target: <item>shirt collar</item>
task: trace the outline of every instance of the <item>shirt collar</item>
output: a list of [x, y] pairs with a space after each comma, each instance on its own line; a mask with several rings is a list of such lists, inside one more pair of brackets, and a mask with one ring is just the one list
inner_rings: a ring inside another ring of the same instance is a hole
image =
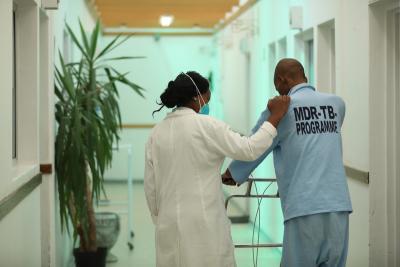
[[173, 109], [172, 112], [168, 113], [167, 116], [168, 117], [182, 116], [183, 115], [196, 114], [196, 113], [193, 109], [185, 107], [180, 107]]
[[288, 94], [289, 96], [304, 88], [308, 88], [313, 90], [314, 92], [315, 90], [315, 88], [309, 84], [307, 83], [303, 83], [299, 84], [295, 86], [290, 90]]

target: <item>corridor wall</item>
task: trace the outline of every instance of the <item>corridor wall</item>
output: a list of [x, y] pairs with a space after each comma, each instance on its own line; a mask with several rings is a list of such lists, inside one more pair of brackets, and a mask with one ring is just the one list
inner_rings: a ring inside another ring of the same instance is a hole
[[[39, 266], [54, 259], [48, 246], [52, 241], [49, 229], [45, 231], [44, 222], [48, 217], [50, 206], [44, 205], [43, 200], [51, 195], [47, 188], [49, 180], [53, 179], [51, 175], [40, 175], [39, 167], [41, 163], [52, 164], [51, 150], [52, 144], [52, 135], [46, 129], [51, 129], [52, 121], [51, 115], [52, 105], [49, 101], [51, 89], [49, 79], [46, 75], [51, 68], [52, 50], [43, 49], [50, 46], [50, 30], [52, 21], [49, 13], [42, 9], [41, 1], [36, 0], [20, 1], [5, 0], [0, 2], [0, 27], [2, 34], [0, 38], [1, 47], [0, 52], [0, 78], [2, 82], [2, 89], [0, 93], [0, 168], [2, 172], [0, 180], [0, 237], [0, 266]], [[40, 138], [41, 133], [50, 138], [46, 140]], [[42, 125], [47, 125], [45, 130], [40, 129]]]
[[[313, 81], [317, 90], [336, 93], [345, 100], [347, 109], [343, 132], [344, 164], [357, 169], [368, 171], [369, 167], [369, 104], [368, 78], [369, 74], [368, 26], [369, 0], [348, 1], [338, 0], [319, 1], [315, 0], [284, 0], [282, 1], [259, 1], [249, 10], [222, 30], [217, 35], [218, 50], [221, 56], [217, 58], [220, 71], [217, 81], [223, 96], [223, 107], [225, 119], [239, 129], [248, 132], [266, 105], [268, 98], [276, 94], [272, 79], [275, 65], [282, 57], [297, 57], [305, 66], [309, 77], [314, 76]], [[361, 182], [348, 178], [354, 210], [350, 217], [350, 246], [347, 266], [369, 266], [369, 186]], [[262, 225], [263, 232], [276, 242], [282, 240], [282, 221], [280, 204], [271, 202], [263, 206]], [[303, 26], [301, 30], [290, 28], [290, 8], [301, 5], [303, 14]], [[255, 177], [275, 176], [270, 156], [254, 173]], [[240, 49], [240, 43], [244, 37], [247, 44], [247, 53], [251, 60], [250, 70], [246, 70], [241, 60], [244, 51]], [[230, 84], [229, 79], [233, 77], [238, 80], [244, 79], [246, 73], [250, 73], [250, 82], [248, 87], [239, 82]], [[251, 202], [250, 218], [254, 218], [257, 203]]]
[[[89, 31], [94, 25], [94, 20], [90, 13], [85, 1], [76, 0], [60, 1], [59, 11], [50, 11], [45, 9], [45, 2], [40, 0], [0, 0], [0, 27], [2, 34], [0, 38], [0, 77], [3, 85], [0, 95], [0, 166], [2, 173], [0, 181], [0, 266], [24, 267], [29, 266], [68, 266], [70, 260], [72, 244], [68, 237], [60, 232], [58, 205], [53, 171], [54, 161], [54, 82], [53, 78], [54, 68], [54, 53], [59, 50], [63, 53], [65, 38], [65, 22], [71, 20], [70, 25], [76, 32], [79, 16]], [[50, 173], [40, 173], [40, 164], [52, 166]], [[74, 49], [69, 45], [71, 53]]]

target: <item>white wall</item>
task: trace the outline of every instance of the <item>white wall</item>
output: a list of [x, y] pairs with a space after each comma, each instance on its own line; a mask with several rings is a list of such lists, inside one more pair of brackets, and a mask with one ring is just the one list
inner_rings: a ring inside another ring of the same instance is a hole
[[[40, 124], [50, 125], [49, 103], [40, 101], [40, 95], [48, 95], [49, 89], [48, 77], [42, 76], [43, 72], [47, 73], [49, 64], [49, 51], [40, 50], [40, 45], [48, 45], [47, 32], [50, 21], [45, 12], [40, 10], [41, 5], [40, 1], [28, 0], [16, 0], [16, 19], [17, 83], [17, 159], [12, 159], [12, 97], [13, 71], [12, 22], [13, 0], [0, 1], [1, 39], [2, 48], [0, 52], [0, 75], [3, 85], [0, 95], [1, 130], [0, 135], [0, 168], [2, 172], [0, 180], [0, 199], [2, 200], [18, 189], [39, 173], [39, 163], [52, 163], [52, 157], [49, 156], [52, 138], [44, 140], [39, 139]], [[42, 235], [42, 222], [48, 223], [48, 212], [41, 208], [41, 199], [45, 193], [41, 189], [42, 185], [31, 193], [5, 217], [0, 222], [1, 239], [0, 244], [0, 266], [40, 266], [45, 262], [50, 261], [50, 255], [44, 253], [50, 241], [41, 242], [50, 235]], [[48, 150], [46, 154], [44, 150]]]
[[[327, 22], [334, 20], [335, 29], [336, 65], [336, 76], [334, 92], [344, 99], [347, 107], [345, 123], [343, 129], [344, 161], [347, 165], [365, 171], [369, 171], [369, 107], [369, 50], [368, 46], [369, 38], [369, 27], [367, 22], [369, 18], [369, 0], [346, 1], [342, 0], [328, 0], [324, 1], [312, 0], [296, 1], [285, 0], [281, 1], [260, 1], [250, 10], [239, 18], [239, 21], [252, 25], [256, 30], [252, 39], [251, 54], [252, 62], [251, 66], [252, 82], [250, 88], [244, 88], [240, 82], [231, 84], [227, 89], [224, 82], [225, 77], [234, 77], [241, 82], [245, 72], [241, 64], [241, 53], [236, 42], [230, 47], [224, 47], [223, 40], [237, 40], [243, 33], [234, 32], [234, 23], [223, 30], [219, 35], [219, 50], [222, 55], [219, 59], [221, 86], [221, 91], [227, 90], [235, 92], [234, 94], [223, 94], [225, 103], [231, 103], [223, 106], [225, 119], [230, 123], [238, 125], [253, 125], [259, 114], [265, 107], [268, 97], [275, 94], [272, 82], [270, 78], [274, 70], [269, 67], [269, 45], [286, 37], [287, 47], [287, 56], [292, 57], [302, 55], [303, 51], [297, 51], [295, 39], [302, 32], [298, 30], [291, 30], [289, 24], [289, 7], [298, 5], [302, 6], [304, 21], [303, 30], [313, 30], [315, 63], [316, 87], [321, 86], [323, 91], [328, 83], [324, 71], [327, 66], [318, 57], [324, 56], [327, 51], [320, 51], [325, 47], [317, 42], [322, 40], [320, 26]], [[350, 218], [350, 244], [348, 262], [348, 266], [369, 266], [369, 186], [354, 180], [348, 179], [354, 211]], [[275, 204], [270, 204], [264, 207], [267, 212], [274, 212], [275, 221], [265, 221], [264, 231], [272, 237], [277, 238], [276, 231], [280, 231], [280, 210]], [[258, 177], [273, 175], [273, 167], [269, 158], [255, 173]], [[246, 122], [238, 114], [247, 112], [239, 107], [249, 107], [249, 118]], [[227, 64], [224, 55], [228, 56], [231, 63]], [[251, 209], [254, 217], [254, 202]], [[240, 122], [230, 118], [240, 118]], [[241, 96], [250, 95], [249, 99]], [[229, 108], [234, 105], [239, 109]]]
[[[2, 173], [0, 180], [0, 201], [39, 173], [39, 164], [54, 164], [54, 129], [53, 56], [54, 48], [62, 50], [64, 27], [65, 20], [71, 20], [72, 29], [77, 30], [77, 17], [81, 15], [83, 23], [90, 31], [95, 22], [89, 13], [84, 1], [77, 0], [71, 1], [61, 1], [60, 11], [46, 11], [42, 9], [40, 0], [5, 0], [0, 2], [0, 27], [1, 31], [0, 72], [3, 88], [0, 93], [0, 119], [1, 123], [0, 140], [0, 166]], [[0, 266], [65, 266], [71, 255], [71, 242], [59, 233], [60, 228], [57, 198], [55, 192], [54, 175], [43, 175], [42, 184], [30, 194], [0, 222], [0, 231], [2, 237], [0, 241]], [[13, 50], [12, 45], [12, 19], [13, 1], [17, 8], [17, 158], [12, 160], [12, 84], [13, 80], [12, 69]]]
[[0, 221], [0, 234], [1, 238], [0, 245], [0, 266], [24, 267], [27, 266], [38, 267], [42, 267], [41, 250], [42, 248], [40, 244], [41, 236], [41, 223], [40, 212], [38, 212], [38, 208], [40, 201], [40, 188], [37, 188], [8, 215], [4, 219]]
[[[165, 89], [169, 81], [174, 79], [180, 72], [194, 70], [207, 77], [211, 71], [212, 63], [211, 59], [212, 55], [212, 38], [205, 36], [181, 37], [161, 36], [159, 40], [152, 36], [134, 36], [118, 48], [114, 50], [110, 57], [127, 56], [144, 56], [144, 59], [138, 59], [127, 61], [119, 61], [111, 64], [122, 73], [129, 72], [127, 77], [147, 90], [144, 92], [145, 98], [142, 98], [122, 84], [120, 87], [120, 105], [123, 124], [154, 124], [163, 119], [168, 109], [166, 109], [152, 117], [152, 112], [159, 107], [155, 102], [159, 100], [159, 96]], [[143, 180], [144, 168], [144, 147], [151, 129], [124, 129], [121, 134], [120, 144], [133, 144], [133, 178], [136, 180]], [[126, 151], [115, 152], [115, 158], [113, 161], [113, 167], [106, 174], [106, 179], [126, 179], [127, 175], [127, 164]], [[109, 36], [105, 36], [102, 41], [103, 46], [115, 37]]]

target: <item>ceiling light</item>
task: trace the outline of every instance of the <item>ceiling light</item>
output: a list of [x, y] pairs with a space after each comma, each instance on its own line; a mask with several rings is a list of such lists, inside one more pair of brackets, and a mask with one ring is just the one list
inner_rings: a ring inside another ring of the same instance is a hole
[[171, 15], [162, 15], [161, 17], [160, 15], [160, 19], [159, 21], [161, 26], [164, 27], [169, 27], [172, 23], [174, 19], [175, 18]]
[[240, 0], [239, 3], [240, 6], [244, 6], [248, 1], [249, 0]]
[[225, 19], [229, 19], [232, 15], [232, 12], [230, 11], [225, 14]]

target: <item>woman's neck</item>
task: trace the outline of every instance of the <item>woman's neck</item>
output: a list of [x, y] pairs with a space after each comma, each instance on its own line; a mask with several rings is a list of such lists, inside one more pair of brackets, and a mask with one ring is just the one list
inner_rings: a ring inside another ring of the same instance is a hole
[[188, 104], [180, 107], [188, 108], [194, 110], [197, 114], [199, 111], [197, 105], [192, 104]]

